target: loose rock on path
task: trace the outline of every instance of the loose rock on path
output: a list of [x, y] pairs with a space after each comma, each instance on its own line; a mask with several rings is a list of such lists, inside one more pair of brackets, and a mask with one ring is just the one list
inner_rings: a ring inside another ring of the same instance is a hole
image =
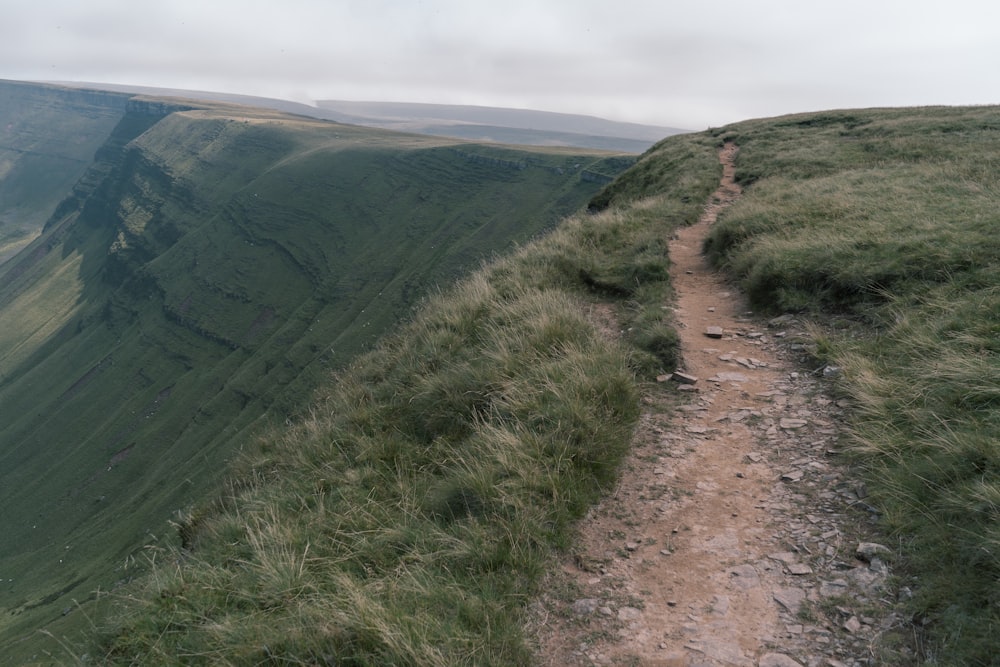
[[546, 665], [620, 665], [782, 667], [799, 665], [834, 667], [877, 664], [877, 638], [899, 620], [891, 610], [894, 594], [886, 589], [886, 551], [872, 535], [872, 512], [864, 502], [865, 488], [834, 458], [842, 437], [841, 406], [826, 394], [822, 375], [800, 365], [802, 324], [788, 315], [767, 322], [752, 317], [737, 291], [707, 265], [700, 252], [704, 236], [720, 212], [741, 195], [733, 178], [736, 147], [729, 143], [719, 154], [725, 172], [699, 223], [679, 231], [670, 246], [676, 313], [685, 364], [678, 378], [661, 378], [662, 393], [647, 398], [634, 445], [616, 490], [582, 522], [577, 549], [550, 582], [549, 593], [532, 612], [539, 661]]

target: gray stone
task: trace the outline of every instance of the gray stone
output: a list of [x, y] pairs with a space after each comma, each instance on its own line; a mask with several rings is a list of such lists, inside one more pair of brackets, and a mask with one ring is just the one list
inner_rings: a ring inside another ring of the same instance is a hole
[[820, 595], [824, 597], [830, 597], [845, 594], [848, 589], [848, 582], [844, 579], [837, 579], [835, 580], [821, 583], [820, 588]]
[[774, 600], [787, 610], [791, 614], [797, 614], [802, 604], [806, 598], [806, 594], [804, 590], [796, 588], [783, 588], [776, 589], [773, 595]]
[[870, 563], [869, 570], [879, 576], [884, 577], [889, 575], [889, 567], [879, 558], [873, 558]]
[[875, 558], [879, 556], [891, 554], [891, 550], [887, 547], [880, 544], [868, 542], [861, 542], [857, 547], [855, 551], [856, 557], [866, 562], [870, 562]]
[[623, 607], [618, 610], [618, 619], [624, 621], [629, 621], [637, 619], [641, 616], [641, 610], [634, 607]]
[[783, 314], [785, 315], [778, 316], [769, 320], [768, 325], [772, 327], [779, 327], [787, 325], [789, 323], [794, 322], [796, 318], [795, 315], [789, 314]]
[[866, 589], [874, 588], [881, 583], [883, 576], [879, 572], [866, 568], [859, 567], [848, 571], [847, 575], [849, 579], [859, 586]]
[[763, 654], [758, 663], [758, 667], [802, 667], [802, 664], [790, 657], [784, 654], [774, 653]]
[[[732, 665], [740, 667], [753, 667], [753, 662], [745, 656], [738, 644], [720, 639], [699, 639], [689, 641], [685, 646], [685, 648], [703, 653], [706, 657], [726, 665]], [[691, 665], [697, 664], [692, 661]]]
[[730, 605], [730, 600], [728, 596], [722, 595], [715, 595], [711, 606], [710, 613], [719, 616], [724, 616], [728, 613]]
[[746, 382], [750, 379], [745, 374], [737, 372], [721, 372], [708, 379], [714, 382]]
[[786, 565], [790, 574], [795, 575], [805, 575], [810, 574], [814, 571], [812, 569], [809, 565], [802, 563], [790, 563]]
[[744, 420], [752, 414], [751, 411], [743, 409], [745, 410], [741, 410], [729, 413], [728, 417], [729, 421], [734, 423], [738, 423]]
[[730, 569], [731, 581], [737, 587], [744, 590], [757, 587], [760, 583], [758, 574], [755, 568], [749, 564], [743, 564]]
[[851, 616], [844, 624], [843, 626], [846, 631], [852, 634], [855, 634], [860, 631], [861, 627], [861, 623], [857, 616]]
[[723, 338], [723, 331], [722, 327], [716, 326], [708, 326], [705, 332], [705, 336], [712, 338]]
[[795, 470], [782, 474], [780, 480], [787, 482], [796, 482], [802, 479], [804, 475], [803, 471], [799, 470]]
[[809, 423], [805, 419], [789, 418], [782, 418], [779, 423], [780, 428], [787, 430], [793, 430], [801, 428]]
[[597, 609], [599, 605], [599, 601], [596, 599], [579, 599], [572, 604], [571, 608], [574, 614], [582, 616], [593, 614]]
[[767, 555], [770, 559], [779, 561], [786, 564], [796, 563], [799, 560], [798, 555], [792, 552], [778, 552]]
[[680, 371], [675, 371], [672, 375], [672, 379], [680, 383], [685, 384], [693, 384], [697, 383], [698, 379], [697, 377]]

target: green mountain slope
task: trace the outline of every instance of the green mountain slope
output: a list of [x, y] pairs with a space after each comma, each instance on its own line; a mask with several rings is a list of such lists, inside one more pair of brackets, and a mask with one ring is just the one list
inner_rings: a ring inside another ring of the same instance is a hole
[[628, 162], [612, 155], [565, 150], [522, 150], [371, 130], [239, 107], [131, 97], [69, 195], [55, 209], [38, 237], [0, 267], [0, 502], [4, 508], [0, 547], [2, 652], [19, 658], [51, 649], [39, 627], [58, 635], [86, 625], [87, 611], [75, 606], [129, 579], [142, 545], [162, 541], [169, 520], [218, 481], [228, 460], [259, 428], [294, 417], [323, 377], [371, 344], [437, 285], [446, 285], [490, 254], [531, 238], [580, 206]]
[[[491, 147], [373, 131], [244, 109], [132, 98], [92, 163], [34, 241], [0, 267], [0, 492], [5, 511], [0, 555], [3, 653], [8, 662], [87, 659], [125, 664], [523, 664], [531, 657], [522, 616], [556, 550], [571, 544], [573, 523], [614, 480], [649, 375], [675, 366], [678, 354], [669, 321], [666, 240], [676, 226], [693, 222], [719, 178], [716, 150], [727, 140], [741, 147], [736, 170], [746, 192], [719, 220], [705, 250], [744, 285], [758, 310], [805, 312], [828, 326], [809, 345], [819, 367], [831, 364], [852, 411], [852, 456], [869, 474], [870, 501], [897, 539], [893, 569], [913, 595], [904, 602], [913, 622], [876, 649], [883, 664], [991, 664], [997, 654], [1000, 504], [997, 196], [997, 107], [838, 111], [761, 120], [665, 139], [598, 194], [599, 186], [622, 165], [612, 157]], [[587, 200], [591, 213], [580, 213], [412, 310], [429, 285], [449, 283], [482, 256], [542, 231]], [[620, 339], [601, 334], [607, 307], [621, 324]], [[107, 612], [118, 619], [89, 638], [90, 622]], [[412, 315], [412, 321], [376, 344], [378, 334]], [[920, 654], [895, 652], [917, 635]]]
[[[728, 140], [740, 146], [736, 171], [745, 193], [718, 221], [705, 250], [744, 285], [758, 311], [807, 313], [819, 321], [814, 340], [803, 342], [819, 369], [829, 365], [851, 409], [853, 434], [849, 455], [868, 473], [869, 502], [895, 537], [893, 563], [906, 619], [872, 648], [879, 664], [988, 665], [996, 662], [1000, 561], [1000, 434], [997, 169], [1000, 109], [986, 107], [840, 111], [752, 121], [662, 141], [590, 202], [591, 214], [574, 215], [547, 237], [495, 262], [423, 308], [414, 320], [323, 386], [307, 416], [262, 433], [214, 502], [198, 506], [178, 525], [187, 551], [156, 551], [157, 573], [129, 593], [118, 623], [86, 649], [114, 664], [228, 662], [236, 664], [525, 664], [532, 657], [523, 629], [525, 611], [552, 562], [551, 551], [572, 544], [572, 522], [613, 482], [642, 390], [650, 369], [670, 369], [676, 359], [667, 312], [666, 240], [676, 226], [693, 222], [720, 178], [716, 152]], [[610, 307], [621, 320], [622, 338], [602, 336], [600, 311]]]
[[[670, 230], [695, 221], [720, 175], [713, 138], [695, 135], [663, 151], [685, 161], [685, 175], [630, 210], [571, 216], [550, 234], [489, 265], [427, 303], [409, 322], [322, 386], [308, 415], [263, 432], [236, 465], [216, 500], [195, 507], [178, 526], [185, 551], [154, 551], [161, 566], [139, 586], [109, 597], [108, 604], [125, 602], [117, 624], [84, 650], [111, 664], [204, 664], [483, 665], [530, 665], [530, 647], [523, 630], [523, 610], [538, 591], [554, 548], [569, 546], [574, 521], [613, 483], [638, 415], [640, 385], [676, 365], [677, 346], [664, 304], [669, 295], [667, 246]], [[598, 314], [611, 311], [622, 335], [607, 335], [611, 324]]]

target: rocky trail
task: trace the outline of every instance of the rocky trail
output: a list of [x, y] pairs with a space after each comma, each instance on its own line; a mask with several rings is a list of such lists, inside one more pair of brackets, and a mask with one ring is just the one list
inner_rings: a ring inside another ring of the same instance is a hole
[[880, 664], [877, 641], [885, 631], [901, 625], [893, 609], [896, 593], [887, 589], [886, 548], [876, 543], [873, 511], [865, 503], [865, 486], [835, 456], [842, 442], [842, 406], [827, 393], [830, 370], [804, 366], [805, 324], [788, 315], [767, 321], [749, 314], [741, 296], [701, 256], [702, 239], [720, 211], [741, 196], [733, 177], [736, 147], [728, 144], [720, 153], [724, 176], [698, 224], [681, 230], [671, 242], [672, 280], [677, 294], [676, 313], [685, 364], [683, 372], [661, 382], [660, 391], [647, 398], [633, 448], [616, 490], [583, 521], [578, 546], [549, 583], [548, 594], [532, 613], [540, 663], [547, 665], [621, 665], [777, 667], [836, 667]]

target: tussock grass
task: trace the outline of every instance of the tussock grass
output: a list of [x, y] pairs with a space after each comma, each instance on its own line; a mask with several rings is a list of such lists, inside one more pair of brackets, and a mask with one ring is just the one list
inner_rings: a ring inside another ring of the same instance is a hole
[[[215, 503], [192, 510], [178, 525], [185, 548], [163, 553], [144, 587], [129, 593], [124, 612], [93, 653], [110, 664], [522, 665], [532, 661], [522, 616], [557, 548], [569, 546], [575, 521], [613, 484], [637, 419], [641, 383], [652, 373], [672, 369], [678, 354], [663, 302], [669, 291], [666, 244], [673, 227], [695, 221], [702, 203], [637, 191], [636, 200], [625, 199], [600, 214], [569, 217], [550, 235], [486, 266], [450, 290], [428, 300], [412, 321], [329, 381], [304, 418], [261, 439], [235, 467], [228, 488]], [[679, 142], [677, 150], [698, 151], [702, 190], [718, 180], [714, 139], [702, 137]], [[587, 319], [588, 303], [611, 303], [620, 317], [623, 335], [608, 335]]]
[[742, 123], [717, 131], [740, 144], [738, 175], [749, 186], [740, 202], [725, 213], [705, 245], [712, 258], [742, 278], [752, 301], [761, 310], [849, 314], [859, 326], [829, 340], [828, 361], [844, 367], [842, 390], [853, 399], [855, 455], [869, 470], [873, 497], [901, 544], [903, 573], [915, 592], [911, 609], [927, 635], [925, 661], [929, 664], [970, 665], [993, 664], [1000, 651], [1000, 502], [1000, 235], [1000, 171], [1000, 108], [984, 107], [850, 111]]
[[611, 480], [637, 414], [636, 393], [624, 349], [601, 339], [579, 314], [580, 308], [564, 295], [534, 290], [500, 301], [479, 277], [468, 282], [400, 336], [359, 362], [303, 423], [265, 445], [241, 478], [253, 480], [227, 502], [238, 514], [244, 535], [234, 543], [217, 539], [233, 533], [233, 518], [226, 513], [206, 519], [196, 532], [192, 554], [181, 568], [159, 573], [162, 578], [142, 617], [149, 627], [130, 622], [107, 647], [108, 659], [145, 660], [157, 652], [190, 659], [279, 660], [345, 664], [515, 664], [527, 658], [515, 614], [542, 570], [549, 545], [565, 540], [569, 525]]

